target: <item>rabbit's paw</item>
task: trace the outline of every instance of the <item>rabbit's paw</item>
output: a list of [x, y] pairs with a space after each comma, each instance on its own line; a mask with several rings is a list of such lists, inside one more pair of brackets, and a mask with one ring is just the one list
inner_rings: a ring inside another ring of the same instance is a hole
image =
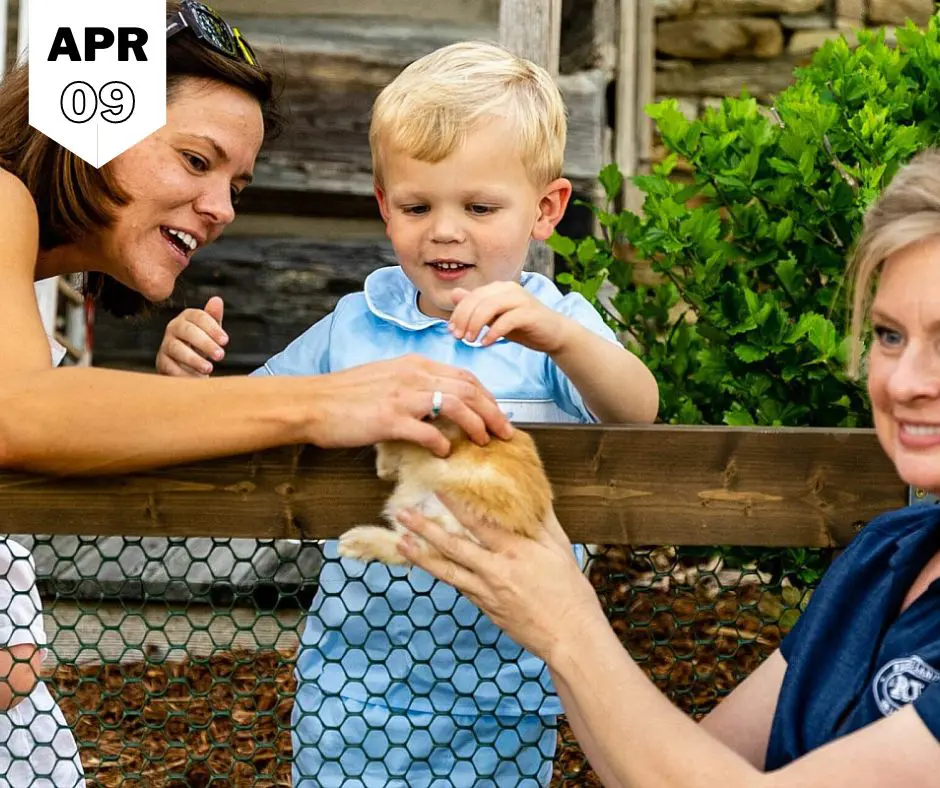
[[407, 565], [405, 558], [399, 554], [396, 548], [401, 534], [384, 527], [374, 526], [359, 526], [346, 531], [339, 539], [338, 551], [341, 556], [364, 561], [371, 561], [376, 560], [389, 565]]

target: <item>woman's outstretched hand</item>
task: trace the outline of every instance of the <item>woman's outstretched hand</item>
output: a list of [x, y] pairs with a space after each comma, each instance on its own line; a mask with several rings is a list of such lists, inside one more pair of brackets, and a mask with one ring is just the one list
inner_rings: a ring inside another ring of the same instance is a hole
[[387, 440], [407, 440], [423, 445], [440, 456], [446, 456], [450, 447], [446, 437], [426, 418], [431, 415], [434, 393], [442, 392], [440, 414], [459, 425], [475, 443], [484, 445], [492, 434], [505, 439], [511, 438], [512, 428], [493, 397], [472, 374], [465, 370], [431, 361], [418, 355], [407, 355], [392, 360], [370, 363], [343, 371], [308, 379], [315, 385], [315, 418], [308, 441], [323, 447], [356, 447]]
[[607, 624], [595, 592], [577, 564], [568, 539], [552, 510], [547, 516], [544, 527], [537, 539], [526, 538], [470, 517], [451, 501], [441, 498], [457, 518], [481, 543], [449, 533], [419, 513], [408, 511], [400, 520], [409, 531], [426, 539], [441, 555], [429, 555], [409, 533], [402, 538], [398, 549], [410, 561], [462, 592], [515, 641], [550, 664], [552, 654], [557, 644], [565, 642], [569, 645], [584, 625], [599, 616]]

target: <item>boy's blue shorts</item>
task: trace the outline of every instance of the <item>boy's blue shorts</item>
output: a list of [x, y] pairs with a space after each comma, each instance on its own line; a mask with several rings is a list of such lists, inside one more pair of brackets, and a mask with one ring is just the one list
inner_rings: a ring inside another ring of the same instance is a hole
[[324, 696], [315, 686], [302, 684], [295, 701], [292, 730], [293, 752], [293, 785], [297, 788], [543, 788], [549, 786], [556, 743], [555, 717], [528, 716], [507, 718], [492, 715], [465, 717], [417, 712], [401, 712], [332, 695]]

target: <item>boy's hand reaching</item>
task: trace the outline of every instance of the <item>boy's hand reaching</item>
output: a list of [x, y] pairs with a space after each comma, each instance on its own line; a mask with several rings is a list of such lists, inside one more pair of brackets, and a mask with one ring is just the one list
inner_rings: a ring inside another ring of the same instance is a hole
[[536, 351], [553, 354], [563, 346], [566, 318], [540, 302], [516, 282], [493, 282], [470, 291], [460, 288], [454, 289], [451, 294], [456, 305], [449, 322], [450, 331], [457, 339], [476, 340], [484, 327], [490, 327], [481, 342], [485, 347], [504, 337]]
[[156, 368], [159, 373], [171, 376], [207, 377], [214, 370], [211, 360], [220, 361], [224, 356], [224, 346], [228, 341], [228, 336], [222, 329], [224, 303], [220, 297], [211, 297], [203, 309], [188, 308], [168, 323], [156, 360]]

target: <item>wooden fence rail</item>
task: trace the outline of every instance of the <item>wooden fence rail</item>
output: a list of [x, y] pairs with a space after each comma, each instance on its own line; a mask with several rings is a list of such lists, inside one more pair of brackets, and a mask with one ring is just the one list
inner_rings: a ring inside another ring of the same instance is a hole
[[[557, 515], [573, 540], [591, 543], [795, 546], [829, 547], [846, 544], [862, 524], [881, 512], [906, 504], [907, 491], [870, 430], [683, 427], [552, 426], [531, 426], [555, 491]], [[6, 533], [318, 539], [333, 537], [350, 525], [374, 522], [390, 486], [375, 478], [372, 450], [324, 450], [304, 445], [124, 476], [56, 478], [0, 471], [0, 508]]]

